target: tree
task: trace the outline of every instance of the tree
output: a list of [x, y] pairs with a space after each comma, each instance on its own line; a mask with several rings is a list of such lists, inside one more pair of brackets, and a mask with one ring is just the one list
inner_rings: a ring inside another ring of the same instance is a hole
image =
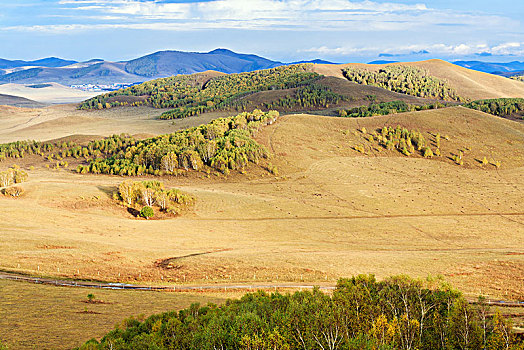
[[136, 198], [136, 187], [134, 183], [132, 181], [126, 180], [120, 184], [118, 188], [120, 196], [125, 203], [129, 205], [132, 205]]
[[91, 303], [95, 300], [95, 295], [91, 293], [90, 292], [87, 296], [88, 302]]
[[509, 349], [514, 337], [511, 331], [512, 328], [511, 323], [503, 318], [499, 310], [497, 310], [493, 318], [493, 332], [489, 338], [488, 343], [488, 349], [493, 350], [505, 350]]
[[163, 190], [162, 190], [156, 193], [156, 202], [161, 209], [165, 211], [169, 204], [169, 196], [167, 192]]
[[169, 152], [161, 158], [161, 168], [167, 172], [171, 173], [175, 171], [178, 166], [178, 158], [175, 152]]
[[141, 189], [141, 197], [143, 204], [149, 207], [150, 207], [154, 204], [156, 196], [156, 191], [152, 188], [145, 187]]
[[141, 210], [139, 215], [147, 220], [152, 217], [154, 216], [154, 211], [152, 207], [148, 206], [144, 206]]
[[5, 187], [9, 186], [12, 182], [12, 172], [8, 171], [3, 171], [5, 172], [0, 172], [0, 185], [1, 187]]

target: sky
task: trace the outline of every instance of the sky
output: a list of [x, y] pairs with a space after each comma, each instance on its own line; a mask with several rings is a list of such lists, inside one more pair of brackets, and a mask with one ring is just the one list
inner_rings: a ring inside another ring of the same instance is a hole
[[438, 58], [449, 60], [478, 60], [504, 62], [519, 60], [524, 62], [524, 0], [387, 0], [352, 1], [348, 0], [0, 0], [0, 57], [8, 59], [35, 59], [52, 56], [81, 61], [97, 58], [115, 61], [132, 59], [161, 50], [172, 50], [206, 52], [218, 48], [226, 48], [243, 53], [252, 53], [283, 62], [320, 58], [334, 62], [368, 62], [374, 60], [411, 61]]

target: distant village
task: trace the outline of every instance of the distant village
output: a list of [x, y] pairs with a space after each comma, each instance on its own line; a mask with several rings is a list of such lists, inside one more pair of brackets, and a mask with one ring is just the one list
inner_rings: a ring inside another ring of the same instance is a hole
[[137, 82], [133, 83], [124, 83], [102, 84], [82, 84], [70, 85], [71, 88], [80, 90], [85, 91], [94, 92], [98, 92], [113, 91], [127, 88], [142, 83], [140, 82]]

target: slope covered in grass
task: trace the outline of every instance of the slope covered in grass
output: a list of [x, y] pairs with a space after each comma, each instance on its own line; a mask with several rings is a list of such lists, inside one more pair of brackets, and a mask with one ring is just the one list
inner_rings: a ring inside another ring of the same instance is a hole
[[320, 64], [314, 65], [313, 70], [318, 73], [328, 76], [343, 77], [342, 70], [346, 68], [354, 68], [378, 71], [386, 67], [403, 66], [407, 66], [427, 70], [431, 76], [447, 82], [451, 88], [455, 89], [459, 96], [471, 100], [507, 97], [524, 97], [524, 86], [521, 82], [490, 74], [476, 71], [465, 68], [440, 60], [433, 59], [428, 61], [395, 63], [374, 65], [353, 63], [338, 65], [326, 65]]
[[318, 79], [319, 75], [310, 71], [310, 66], [305, 64], [286, 66], [265, 70], [236, 74], [213, 76], [199, 74], [176, 76], [168, 78], [154, 80], [122, 90], [113, 92], [90, 99], [80, 105], [79, 109], [101, 109], [124, 105], [137, 105], [146, 104], [158, 108], [174, 108], [162, 114], [161, 119], [177, 119], [196, 115], [206, 112], [231, 108], [243, 110], [242, 98], [256, 92], [270, 90], [277, 90], [293, 88], [300, 86]]

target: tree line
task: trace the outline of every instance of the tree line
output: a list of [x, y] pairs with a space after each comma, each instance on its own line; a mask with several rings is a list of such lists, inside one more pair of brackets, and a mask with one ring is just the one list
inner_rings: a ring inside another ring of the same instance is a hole
[[[97, 96], [87, 100], [80, 104], [79, 109], [103, 109], [127, 104], [124, 96], [148, 97], [143, 101], [134, 101], [133, 105], [145, 104], [157, 108], [174, 108], [160, 115], [160, 119], [175, 119], [188, 117], [211, 111], [228, 109], [232, 107], [240, 107], [242, 98], [250, 94], [261, 91], [295, 88], [315, 81], [321, 77], [317, 73], [310, 72], [310, 64], [299, 64], [257, 71], [220, 76], [205, 80], [198, 74], [173, 76], [173, 77], [157, 79], [124, 89]], [[118, 96], [122, 96], [121, 101]]]
[[498, 98], [496, 99], [487, 99], [474, 101], [466, 104], [463, 106], [465, 107], [482, 111], [483, 112], [502, 117], [508, 116], [514, 114], [519, 114], [524, 116], [524, 98]]
[[435, 280], [422, 282], [405, 276], [392, 277], [379, 282], [371, 275], [363, 275], [339, 281], [332, 295], [326, 294], [317, 289], [287, 294], [258, 292], [244, 295], [240, 300], [229, 300], [221, 306], [211, 304], [203, 307], [197, 304], [178, 312], [174, 311], [152, 316], [142, 322], [130, 317], [99, 341], [91, 340], [81, 346], [79, 350], [112, 349], [116, 350], [133, 349], [191, 349], [206, 350], [225, 349], [262, 350], [365, 349], [448, 350], [483, 349], [488, 350], [523, 349], [524, 345], [512, 331], [511, 322], [498, 312], [492, 313], [482, 297], [476, 306], [470, 305], [460, 293]]
[[349, 109], [340, 109], [337, 111], [339, 117], [367, 117], [400, 113], [433, 109], [445, 108], [447, 105], [437, 102], [431, 104], [419, 105], [415, 105], [409, 104], [403, 101], [392, 101], [388, 102], [377, 103], [373, 102], [370, 105], [366, 106], [357, 107]]
[[452, 101], [463, 101], [464, 99], [445, 81], [430, 75], [428, 71], [421, 68], [398, 65], [393, 66], [387, 66], [376, 71], [372, 71], [361, 68], [354, 68], [350, 67], [343, 69], [343, 74], [348, 80], [359, 84], [375, 86], [396, 92], [424, 98], [431, 98]]

